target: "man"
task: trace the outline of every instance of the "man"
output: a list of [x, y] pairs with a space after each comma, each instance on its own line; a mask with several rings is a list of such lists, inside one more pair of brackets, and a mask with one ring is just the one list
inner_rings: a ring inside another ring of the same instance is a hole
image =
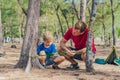
[[[64, 35], [61, 41], [60, 42], [60, 49], [58, 50], [60, 55], [63, 55], [67, 60], [71, 62], [71, 66], [67, 68], [78, 69], [79, 69], [78, 63], [73, 59], [76, 59], [85, 61], [86, 55], [86, 43], [88, 34], [88, 30], [89, 31], [87, 26], [84, 22], [80, 21], [78, 21], [75, 25], [74, 27], [68, 29], [66, 33]], [[66, 45], [67, 41], [69, 40], [71, 39], [74, 44], [74, 48], [68, 47], [70, 48], [66, 47]], [[95, 54], [96, 50], [94, 43], [94, 39], [93, 38], [92, 45], [92, 50]], [[74, 55], [72, 51], [72, 50], [75, 50], [74, 54], [75, 53]]]

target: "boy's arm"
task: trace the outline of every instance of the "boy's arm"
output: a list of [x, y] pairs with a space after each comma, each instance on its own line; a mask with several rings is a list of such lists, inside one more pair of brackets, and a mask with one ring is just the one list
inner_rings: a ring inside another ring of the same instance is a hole
[[54, 56], [57, 52], [57, 50], [55, 44], [52, 44], [51, 49], [53, 50], [47, 55], [50, 56]]
[[57, 53], [49, 53], [48, 56], [53, 56]]

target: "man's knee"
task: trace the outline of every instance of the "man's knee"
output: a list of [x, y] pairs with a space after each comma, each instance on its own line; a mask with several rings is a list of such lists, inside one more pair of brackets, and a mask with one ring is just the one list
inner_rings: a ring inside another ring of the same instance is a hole
[[78, 60], [82, 60], [82, 55], [80, 54], [75, 54], [73, 57], [73, 58]]

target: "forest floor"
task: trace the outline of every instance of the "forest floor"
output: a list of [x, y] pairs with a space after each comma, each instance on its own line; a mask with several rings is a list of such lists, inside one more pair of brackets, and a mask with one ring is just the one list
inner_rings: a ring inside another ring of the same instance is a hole
[[[71, 64], [67, 61], [66, 61], [59, 65], [61, 66], [59, 67], [63, 68], [59, 70], [53, 70], [50, 65], [49, 69], [41, 70], [43, 69], [33, 69], [29, 72], [31, 73], [25, 73], [23, 69], [14, 69], [13, 66], [18, 62], [20, 54], [21, 49], [21, 45], [20, 44], [16, 44], [17, 48], [10, 48], [11, 44], [7, 44], [9, 43], [5, 44], [4, 45], [4, 49], [6, 53], [6, 55], [2, 57], [0, 57], [0, 80], [120, 80], [120, 66], [108, 64], [103, 65], [99, 64], [93, 63], [95, 69], [95, 73], [89, 73], [85, 71], [85, 63], [82, 61], [78, 61], [80, 68], [79, 70], [68, 70], [65, 68]], [[102, 46], [96, 46], [97, 50], [96, 54], [96, 58], [106, 59], [107, 57], [110, 53], [112, 49], [111, 47], [105, 47], [105, 48]], [[120, 47], [116, 47], [118, 48], [116, 49], [119, 56], [120, 56]]]

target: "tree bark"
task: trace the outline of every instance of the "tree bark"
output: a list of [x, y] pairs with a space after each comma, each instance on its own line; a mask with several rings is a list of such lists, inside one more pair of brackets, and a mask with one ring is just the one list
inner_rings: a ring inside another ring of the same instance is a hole
[[77, 10], [75, 5], [74, 0], [72, 0], [72, 2], [73, 8], [76, 14], [77, 19], [80, 20], [79, 13], [78, 15], [78, 10]]
[[97, 0], [92, 0], [92, 6], [91, 10], [92, 8], [90, 18], [90, 23], [89, 24], [91, 24], [91, 22], [95, 20], [96, 13], [97, 7]]
[[13, 34], [13, 28], [11, 24], [12, 24], [11, 20], [12, 21], [11, 19], [9, 23], [10, 27], [10, 36], [12, 44], [13, 44], [13, 37], [14, 39]]
[[1, 5], [0, 8], [0, 57], [4, 56], [5, 54], [5, 52], [3, 48], [3, 39], [2, 30], [2, 26], [1, 13]]
[[43, 66], [39, 64], [39, 62], [37, 56], [36, 48], [37, 48], [38, 32], [39, 14], [40, 10], [39, 12], [40, 8], [40, 0], [29, 0], [29, 3], [28, 12], [26, 26], [25, 30], [25, 34], [22, 46], [21, 55], [19, 61], [15, 67], [20, 68], [26, 68], [26, 70], [24, 71], [29, 72], [32, 67], [38, 67], [43, 69]]
[[[92, 50], [92, 42], [93, 36], [92, 32], [93, 22], [95, 19], [96, 12], [97, 8], [97, 4], [96, 0], [92, 0], [92, 4], [91, 13], [90, 17], [89, 26], [88, 38], [87, 43], [86, 56], [86, 71], [89, 72], [94, 72], [93, 61], [93, 56], [94, 54]], [[91, 26], [92, 26], [92, 27], [91, 28]]]
[[3, 40], [2, 31], [2, 27], [1, 14], [1, 6], [0, 8], [0, 49], [3, 45]]
[[65, 20], [67, 25], [68, 30], [70, 26], [69, 27], [69, 23], [67, 19], [66, 12], [65, 12], [63, 8], [63, 11], [60, 7], [60, 9]]
[[57, 8], [55, 8], [56, 14], [57, 17], [61, 28], [62, 36], [64, 35], [63, 27], [61, 22], [60, 19], [58, 12], [59, 6], [59, 4], [57, 4]]
[[110, 0], [111, 6], [112, 19], [112, 29], [113, 41], [113, 46], [117, 45], [116, 44], [116, 40], [115, 33], [114, 20], [114, 9], [113, 4], [113, 0]]
[[103, 28], [103, 40], [105, 44], [105, 47], [107, 45], [106, 34], [106, 29], [105, 24], [106, 23], [102, 22]]
[[86, 54], [86, 71], [89, 72], [93, 72], [94, 69], [93, 64], [93, 57], [94, 53], [92, 51], [92, 40], [93, 38], [91, 30], [90, 32], [89, 30], [88, 35], [87, 45]]
[[25, 15], [26, 16], [27, 16], [27, 12], [25, 10], [21, 5], [20, 0], [17, 0], [19, 5], [20, 5], [22, 11]]
[[85, 22], [85, 18], [86, 18], [85, 14], [86, 10], [86, 0], [79, 0], [81, 1], [80, 4], [80, 20]]

